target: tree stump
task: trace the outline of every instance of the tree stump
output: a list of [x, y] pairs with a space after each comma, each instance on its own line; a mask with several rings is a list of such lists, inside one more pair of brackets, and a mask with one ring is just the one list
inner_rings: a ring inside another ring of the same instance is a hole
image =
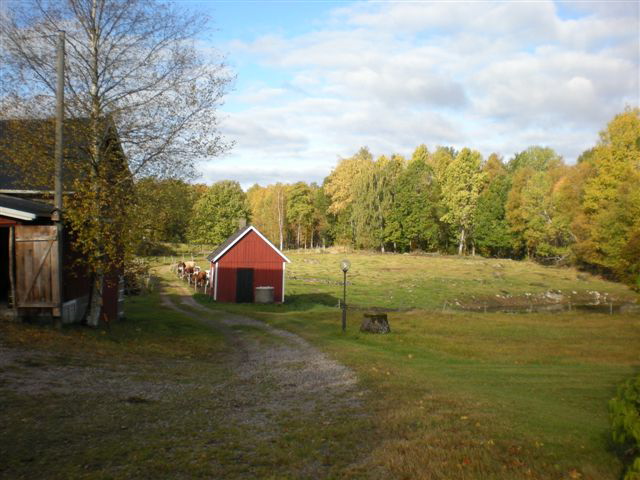
[[387, 317], [387, 314], [365, 313], [360, 329], [361, 332], [380, 333], [390, 333], [390, 328]]

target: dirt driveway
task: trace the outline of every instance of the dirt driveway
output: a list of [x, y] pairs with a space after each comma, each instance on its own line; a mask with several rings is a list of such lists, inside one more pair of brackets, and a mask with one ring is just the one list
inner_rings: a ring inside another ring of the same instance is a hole
[[353, 415], [363, 415], [361, 398], [366, 392], [358, 386], [357, 377], [353, 371], [331, 359], [297, 335], [268, 325], [263, 322], [244, 316], [211, 310], [201, 305], [188, 295], [181, 296], [178, 301], [163, 294], [162, 301], [165, 306], [204, 323], [221, 332], [232, 349], [228, 366], [231, 376], [222, 390], [227, 397], [227, 404], [237, 407], [230, 410], [228, 418], [261, 431], [267, 437], [277, 430], [276, 425], [279, 414], [306, 416], [311, 412], [328, 419], [337, 413], [349, 411]]
[[186, 287], [172, 282], [170, 295], [161, 295], [161, 306], [210, 326], [224, 338], [224, 352], [210, 358], [163, 355], [143, 356], [119, 355], [96, 356], [78, 351], [66, 353], [7, 345], [0, 339], [0, 413], [0, 447], [0, 478], [31, 478], [46, 471], [48, 478], [371, 478], [380, 476], [372, 470], [367, 445], [371, 444], [372, 426], [364, 405], [368, 393], [361, 388], [353, 371], [334, 361], [296, 335], [243, 316], [213, 311], [195, 302]]

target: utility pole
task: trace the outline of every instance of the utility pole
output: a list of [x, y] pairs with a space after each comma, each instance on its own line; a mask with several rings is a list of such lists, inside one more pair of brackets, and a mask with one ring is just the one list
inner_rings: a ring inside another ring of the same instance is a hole
[[62, 177], [63, 179], [63, 140], [64, 104], [64, 78], [65, 56], [65, 31], [61, 30], [58, 32], [57, 55], [57, 70], [56, 107], [55, 138], [55, 171], [54, 188], [55, 192], [54, 201], [54, 212], [52, 219], [56, 224], [57, 230], [58, 256], [57, 277], [59, 297], [58, 302], [58, 308], [54, 310], [54, 317], [57, 317], [56, 326], [60, 327], [62, 323], [63, 305], [63, 227], [62, 219], [63, 197]]

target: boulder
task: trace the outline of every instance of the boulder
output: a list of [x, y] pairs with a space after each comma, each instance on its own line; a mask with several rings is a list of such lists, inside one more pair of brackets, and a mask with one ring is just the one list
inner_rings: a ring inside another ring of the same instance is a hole
[[387, 314], [369, 313], [365, 313], [360, 329], [361, 332], [378, 333], [390, 333], [390, 328], [387, 317]]

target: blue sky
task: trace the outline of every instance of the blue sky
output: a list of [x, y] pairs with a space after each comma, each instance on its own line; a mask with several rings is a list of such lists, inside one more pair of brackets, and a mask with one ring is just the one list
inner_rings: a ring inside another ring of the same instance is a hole
[[293, 182], [299, 180], [321, 182], [341, 158], [354, 154], [362, 146], [368, 146], [375, 155], [398, 153], [408, 156], [422, 142], [432, 149], [439, 145], [475, 148], [486, 156], [495, 151], [507, 159], [531, 145], [551, 146], [570, 163], [598, 140], [598, 133], [617, 112], [640, 104], [640, 23], [638, 2], [302, 2], [223, 2], [183, 1], [181, 5], [206, 11], [213, 19], [214, 29], [202, 39], [202, 46], [221, 52], [237, 79], [220, 112], [222, 134], [236, 146], [223, 157], [202, 160], [200, 181], [209, 183], [222, 179], [238, 180], [246, 188], [255, 183]]

